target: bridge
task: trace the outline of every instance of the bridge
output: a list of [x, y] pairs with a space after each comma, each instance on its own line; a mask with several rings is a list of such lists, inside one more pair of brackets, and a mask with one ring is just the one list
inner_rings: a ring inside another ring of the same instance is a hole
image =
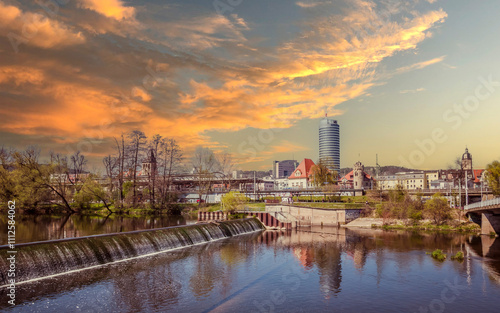
[[464, 210], [471, 220], [481, 225], [481, 234], [488, 235], [492, 233], [500, 234], [500, 198], [496, 198], [494, 199], [471, 204], [464, 207]]

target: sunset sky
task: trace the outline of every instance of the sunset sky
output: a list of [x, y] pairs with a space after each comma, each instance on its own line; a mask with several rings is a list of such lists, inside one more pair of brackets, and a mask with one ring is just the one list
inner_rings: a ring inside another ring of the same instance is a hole
[[243, 169], [271, 169], [272, 160], [318, 158], [318, 123], [325, 113], [339, 121], [341, 133], [341, 167], [347, 167], [359, 160], [372, 166], [378, 153], [380, 165], [404, 165], [422, 169], [445, 168], [468, 147], [477, 169], [500, 157], [500, 18], [500, 1], [432, 0], [411, 1], [305, 0], [301, 1], [269, 0], [162, 1], [68, 0], [15, 1], [0, 0], [0, 145], [21, 149], [36, 143], [45, 155], [51, 150], [68, 154], [79, 149], [89, 158], [92, 166], [99, 166], [103, 156], [113, 152], [113, 138], [135, 129], [143, 130], [148, 136], [155, 134], [176, 138], [187, 156], [199, 145], [232, 153]]

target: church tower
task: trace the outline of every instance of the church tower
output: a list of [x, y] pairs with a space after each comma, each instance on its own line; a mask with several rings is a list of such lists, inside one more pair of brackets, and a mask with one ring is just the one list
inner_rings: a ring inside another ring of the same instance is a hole
[[150, 152], [150, 156], [142, 163], [143, 175], [150, 177], [156, 174], [157, 166], [157, 164], [156, 159], [154, 155], [153, 149], [151, 149]]
[[465, 181], [467, 182], [473, 179], [472, 155], [468, 152], [468, 148], [466, 148], [464, 154], [462, 155], [461, 168], [464, 173]]

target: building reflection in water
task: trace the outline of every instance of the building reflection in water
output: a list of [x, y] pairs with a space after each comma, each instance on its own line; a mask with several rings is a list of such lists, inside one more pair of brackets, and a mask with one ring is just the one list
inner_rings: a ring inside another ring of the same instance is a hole
[[[460, 277], [466, 277], [473, 287], [483, 271], [478, 264], [484, 265], [484, 292], [490, 292], [490, 280], [500, 286], [500, 240], [485, 236], [479, 237], [456, 234], [429, 234], [397, 231], [311, 228], [300, 231], [268, 231], [245, 235], [179, 250], [106, 266], [18, 286], [17, 292], [19, 303], [32, 303], [44, 298], [51, 299], [58, 297], [59, 301], [70, 301], [63, 295], [84, 290], [92, 301], [86, 301], [85, 310], [103, 311], [111, 305], [115, 311], [179, 311], [194, 306], [200, 311], [208, 305], [221, 311], [230, 311], [256, 294], [267, 299], [269, 290], [290, 290], [289, 286], [279, 281], [283, 274], [296, 269], [311, 275], [304, 275], [299, 291], [286, 294], [290, 302], [300, 297], [322, 297], [325, 304], [337, 305], [346, 300], [339, 295], [373, 294], [374, 286], [382, 286], [377, 292], [383, 292], [387, 284], [401, 286], [403, 293], [407, 282], [418, 284], [423, 280], [432, 280], [427, 269], [432, 273], [440, 273], [439, 268], [445, 267], [447, 271], [440, 271], [449, 275], [449, 269]], [[463, 262], [448, 260], [442, 263], [434, 260], [425, 253], [442, 248], [449, 257], [459, 251], [464, 251], [466, 257]], [[290, 304], [289, 310], [295, 308], [295, 304]], [[6, 307], [5, 303], [0, 305], [0, 310]], [[0, 294], [5, 299], [5, 289]], [[451, 277], [443, 276], [440, 281]]]
[[[277, 249], [290, 249], [290, 252], [305, 271], [317, 271], [319, 278], [319, 287], [326, 300], [342, 291], [343, 266], [342, 262], [352, 262], [352, 267], [362, 275], [371, 253], [376, 271], [376, 284], [380, 285], [384, 271], [396, 271], [401, 280], [405, 280], [407, 273], [415, 270], [415, 265], [429, 262], [430, 256], [420, 251], [432, 251], [436, 249], [443, 249], [450, 257], [460, 250], [465, 254], [464, 262], [455, 261], [449, 263], [456, 272], [467, 278], [469, 283], [473, 274], [472, 257], [471, 253], [486, 258], [484, 262], [492, 279], [500, 283], [500, 240], [492, 238], [451, 234], [438, 234], [416, 233], [400, 231], [396, 232], [377, 230], [371, 230], [336, 228], [311, 228], [298, 231], [265, 231], [257, 240], [268, 246], [273, 246]], [[435, 262], [434, 266], [441, 267], [446, 263]], [[395, 265], [387, 267], [385, 262], [390, 262]], [[421, 252], [411, 253], [416, 250]]]

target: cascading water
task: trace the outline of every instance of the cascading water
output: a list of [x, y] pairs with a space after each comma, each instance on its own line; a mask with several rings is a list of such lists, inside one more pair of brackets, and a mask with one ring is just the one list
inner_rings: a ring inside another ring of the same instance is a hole
[[[186, 226], [171, 227], [152, 230], [102, 235], [68, 239], [22, 244], [16, 245], [16, 282], [24, 281], [99, 265], [157, 252], [167, 251], [173, 249], [211, 241], [250, 232], [261, 230], [265, 228], [257, 219], [251, 218], [241, 220], [227, 221], [219, 223], [201, 224]], [[8, 285], [7, 273], [10, 265], [7, 260], [7, 251], [12, 250], [7, 246], [0, 246], [0, 285]]]

